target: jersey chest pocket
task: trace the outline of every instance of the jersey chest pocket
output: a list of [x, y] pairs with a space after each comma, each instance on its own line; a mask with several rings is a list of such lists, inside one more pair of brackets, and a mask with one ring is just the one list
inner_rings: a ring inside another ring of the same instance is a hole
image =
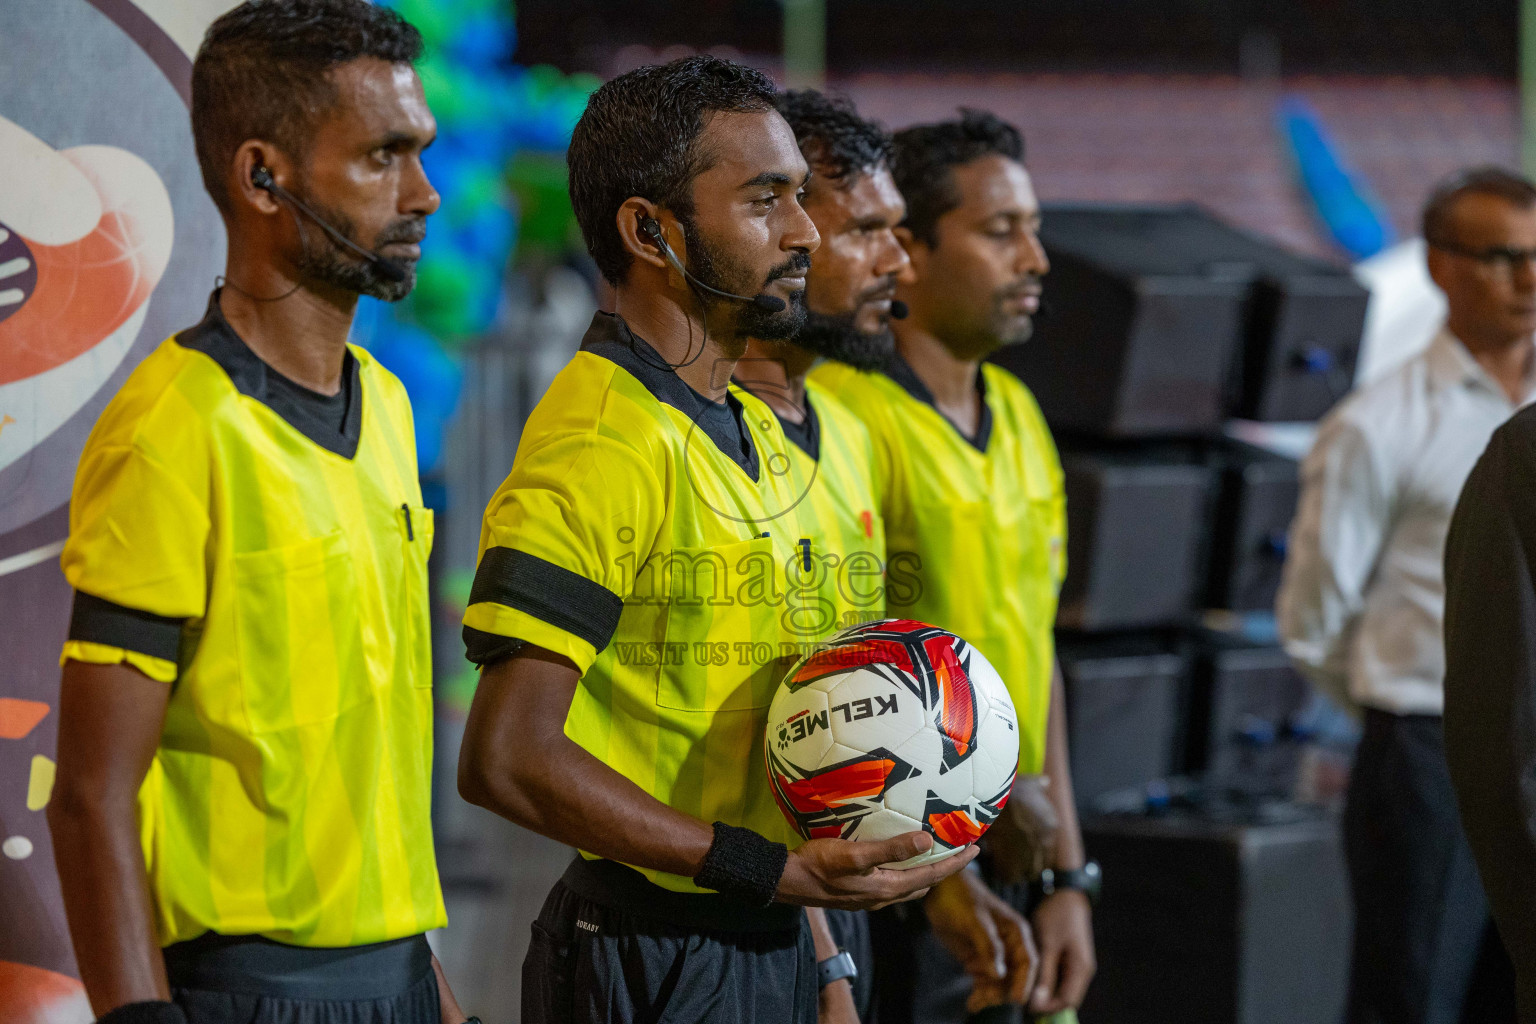
[[236, 586], [236, 618], [241, 694], [249, 729], [257, 735], [326, 721], [373, 695], [361, 644], [357, 585], [352, 557], [345, 534], [338, 532], [275, 548], [237, 554], [234, 559]]
[[662, 568], [667, 598], [665, 640], [657, 690], [657, 704], [670, 709], [706, 712], [767, 708], [782, 676], [799, 655], [785, 647], [793, 638], [784, 625], [786, 582], [770, 539], [761, 538], [708, 548], [673, 549]]

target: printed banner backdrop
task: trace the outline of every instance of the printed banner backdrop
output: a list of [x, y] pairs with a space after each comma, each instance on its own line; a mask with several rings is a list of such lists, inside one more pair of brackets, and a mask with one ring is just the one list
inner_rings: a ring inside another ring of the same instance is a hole
[[201, 182], [192, 146], [187, 106], [191, 57], [207, 24], [234, 0], [8, 0], [0, 6], [0, 47], [6, 71], [0, 78], [0, 855], [0, 1019], [10, 1024], [71, 1024], [92, 1020], [71, 951], [44, 812], [54, 777], [60, 649], [67, 627], [71, 596], [59, 570], [58, 554], [67, 531], [68, 499], [79, 453], [100, 411], [133, 367], [166, 336], [198, 320], [224, 260], [224, 231]]

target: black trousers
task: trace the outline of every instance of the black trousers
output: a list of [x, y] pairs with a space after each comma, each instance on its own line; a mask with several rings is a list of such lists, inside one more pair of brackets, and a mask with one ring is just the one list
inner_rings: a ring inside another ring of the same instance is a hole
[[816, 1024], [818, 990], [813, 943], [801, 909], [776, 906], [769, 921], [745, 907], [734, 913], [716, 896], [685, 896], [658, 889], [633, 870], [605, 861], [576, 861], [551, 891], [533, 927], [530, 946], [523, 968], [521, 1024]]
[[1344, 840], [1355, 908], [1355, 921], [1347, 1024], [1499, 1024], [1515, 1020], [1513, 971], [1492, 924], [1475, 863], [1459, 822], [1456, 801], [1445, 759], [1442, 724], [1438, 716], [1390, 714], [1367, 709], [1363, 734], [1353, 767], [1344, 820]]
[[230, 937], [210, 934], [165, 948], [164, 955], [172, 996], [192, 1024], [441, 1024], [438, 988], [426, 940], [421, 936], [364, 946], [341, 948], [300, 948], [253, 936]]

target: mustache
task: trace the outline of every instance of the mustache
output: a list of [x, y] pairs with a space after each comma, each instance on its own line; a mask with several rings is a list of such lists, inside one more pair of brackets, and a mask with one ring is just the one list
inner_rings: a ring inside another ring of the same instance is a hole
[[784, 263], [770, 271], [765, 282], [770, 282], [786, 276], [803, 274], [811, 268], [811, 258], [809, 254], [802, 252], [795, 252]]
[[414, 217], [398, 221], [383, 230], [376, 240], [373, 248], [377, 249], [389, 244], [401, 243], [414, 244], [419, 243], [426, 237], [426, 223], [424, 218]]
[[1040, 277], [1031, 275], [1020, 281], [997, 290], [995, 297], [1000, 300], [1019, 298], [1041, 294], [1042, 288]]
[[873, 301], [893, 299], [895, 295], [897, 284], [895, 275], [890, 275], [879, 284], [864, 291], [858, 297], [857, 304], [860, 306]]

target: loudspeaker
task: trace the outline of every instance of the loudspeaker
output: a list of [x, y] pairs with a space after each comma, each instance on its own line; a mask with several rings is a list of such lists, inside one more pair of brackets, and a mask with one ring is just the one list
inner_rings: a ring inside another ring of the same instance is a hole
[[1183, 623], [1194, 615], [1203, 583], [1202, 572], [1213, 471], [1183, 450], [1160, 448], [1141, 450], [1065, 449], [1062, 456], [1069, 527], [1067, 573], [1060, 600], [1058, 626], [1077, 630], [1133, 629]]
[[1053, 428], [1115, 438], [1206, 435], [1217, 431], [1226, 414], [1228, 378], [1250, 282], [1245, 276], [1232, 277], [1222, 265], [1208, 265], [1179, 242], [1178, 224], [1197, 215], [1190, 211], [1171, 219], [1162, 211], [1125, 207], [1052, 207], [1046, 208], [1040, 235], [1052, 264], [1043, 286], [1050, 315], [1038, 318], [1034, 335], [1027, 342], [1002, 348], [993, 358], [1025, 380]]
[[1316, 419], [1351, 387], [1368, 295], [1345, 268], [1300, 256], [1229, 226], [1195, 205], [1175, 206], [1052, 205], [1046, 208], [1040, 235], [1053, 264], [1044, 286], [1052, 314], [1039, 320], [1034, 338], [994, 356], [1027, 381], [1053, 426], [1110, 437], [1209, 435], [1229, 416], [1276, 421]]
[[1206, 600], [1209, 607], [1243, 611], [1272, 611], [1284, 564], [1289, 526], [1294, 516], [1299, 494], [1298, 463], [1247, 444], [1231, 442], [1217, 455], [1220, 473], [1210, 551], [1210, 562]]
[[1252, 643], [1215, 633], [1207, 633], [1199, 640], [1191, 698], [1186, 762], [1190, 773], [1203, 775], [1207, 789], [1256, 796], [1289, 796], [1294, 792], [1302, 747], [1307, 737], [1299, 725], [1312, 700], [1311, 686], [1296, 670], [1279, 646]]
[[1291, 254], [1260, 241], [1238, 235], [1252, 245], [1252, 258], [1259, 274], [1247, 311], [1244, 340], [1236, 366], [1236, 396], [1231, 415], [1261, 421], [1310, 421], [1319, 418], [1352, 388], [1369, 294], [1348, 271]]
[[1196, 811], [1175, 811], [1162, 817], [1118, 816], [1086, 820], [1083, 829], [1087, 852], [1103, 869], [1102, 899], [1093, 916], [1098, 969], [1081, 1010], [1082, 1020], [1144, 1024], [1329, 1024], [1342, 1019], [1350, 954], [1351, 909], [1338, 824], [1321, 813], [1284, 805], [1249, 820], [1220, 820]]
[[1091, 809], [1100, 797], [1119, 791], [1144, 790], [1148, 783], [1168, 778], [1180, 769], [1184, 696], [1190, 665], [1186, 652], [1151, 636], [1064, 640], [1058, 651], [1065, 686], [1070, 762], [1075, 800], [1080, 808]]

